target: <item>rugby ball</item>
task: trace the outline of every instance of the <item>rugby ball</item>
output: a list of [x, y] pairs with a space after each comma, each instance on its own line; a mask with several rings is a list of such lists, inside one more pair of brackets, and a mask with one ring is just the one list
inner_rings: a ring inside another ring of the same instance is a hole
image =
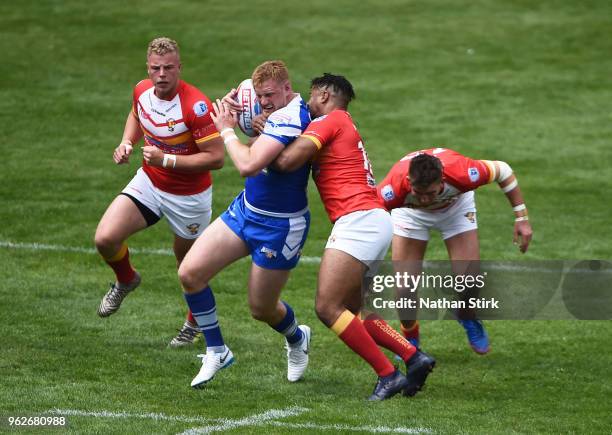
[[262, 110], [256, 95], [251, 79], [246, 79], [240, 83], [237, 89], [236, 100], [242, 107], [242, 112], [239, 113], [238, 120], [238, 124], [243, 133], [251, 137], [257, 135], [253, 129], [253, 124], [252, 122], [254, 117], [262, 113]]

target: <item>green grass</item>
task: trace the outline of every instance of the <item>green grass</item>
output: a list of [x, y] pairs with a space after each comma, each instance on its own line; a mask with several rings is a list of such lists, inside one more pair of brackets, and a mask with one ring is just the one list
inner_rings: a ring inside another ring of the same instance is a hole
[[[202, 88], [211, 98], [221, 96], [266, 59], [281, 58], [288, 64], [295, 88], [307, 96], [309, 78], [326, 71], [344, 74], [354, 83], [358, 98], [350, 108], [364, 139], [378, 179], [407, 151], [443, 144], [472, 157], [505, 160], [515, 168], [528, 205], [535, 239], [524, 257], [512, 245], [512, 215], [506, 200], [496, 187], [485, 187], [477, 193], [482, 258], [495, 260], [610, 259], [612, 130], [612, 6], [605, 0], [486, 1], [378, 2], [196, 2], [90, 2], [25, 0], [18, 4], [0, 3], [2, 96], [0, 100], [2, 159], [0, 174], [0, 242], [92, 248], [95, 227], [107, 205], [132, 176], [138, 164], [116, 168], [110, 158], [122, 131], [133, 85], [144, 77], [145, 47], [154, 36], [169, 35], [181, 43], [184, 79]], [[194, 349], [170, 350], [165, 346], [182, 320], [184, 308], [172, 256], [135, 254], [132, 260], [143, 276], [142, 288], [129, 297], [119, 313], [103, 321], [94, 314], [112, 274], [96, 254], [0, 247], [1, 415], [39, 414], [52, 409], [119, 412], [234, 420], [296, 405], [309, 411], [276, 421], [317, 425], [297, 427], [267, 425], [234, 427], [234, 433], [325, 433], [361, 427], [424, 428], [437, 433], [609, 433], [612, 424], [609, 402], [612, 386], [610, 340], [612, 325], [605, 321], [488, 322], [494, 352], [482, 358], [469, 351], [463, 332], [454, 322], [426, 321], [422, 326], [424, 346], [439, 362], [424, 391], [411, 400], [397, 398], [374, 406], [364, 401], [376, 381], [373, 372], [315, 318], [313, 305], [318, 264], [302, 263], [293, 274], [283, 295], [294, 307], [301, 321], [313, 326], [312, 362], [305, 381], [292, 385], [284, 380], [283, 340], [266, 326], [249, 318], [245, 290], [248, 262], [239, 262], [213, 280], [224, 335], [238, 361], [204, 390], [194, 392], [187, 385], [200, 366]], [[129, 418], [69, 416], [71, 433], [176, 433], [198, 426], [221, 424]], [[313, 185], [309, 186], [313, 225], [303, 255], [320, 256], [330, 227]], [[214, 214], [219, 214], [243, 185], [229, 159], [215, 177]], [[130, 239], [130, 247], [147, 249], [169, 249], [172, 239], [164, 222]], [[445, 259], [445, 247], [436, 237], [429, 248], [428, 259]]]

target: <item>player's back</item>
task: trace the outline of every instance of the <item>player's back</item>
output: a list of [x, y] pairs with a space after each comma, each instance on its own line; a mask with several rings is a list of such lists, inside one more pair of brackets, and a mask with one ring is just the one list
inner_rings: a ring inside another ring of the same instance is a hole
[[314, 120], [303, 135], [309, 137], [320, 148], [319, 153], [313, 164], [313, 176], [322, 200], [331, 221], [335, 222], [338, 218], [354, 211], [382, 208], [376, 193], [376, 184], [371, 170], [371, 166], [360, 135], [349, 113], [343, 110], [335, 110], [326, 115]]
[[[248, 208], [256, 212], [267, 215], [288, 217], [302, 215], [307, 209], [307, 187], [310, 164], [306, 164], [295, 171], [289, 172], [280, 172], [270, 168], [265, 169], [255, 176], [247, 178], [245, 184], [245, 201]], [[310, 122], [310, 117], [307, 106], [298, 94], [287, 106], [274, 112], [269, 116], [262, 134], [272, 137], [286, 146], [295, 140], [304, 130]]]

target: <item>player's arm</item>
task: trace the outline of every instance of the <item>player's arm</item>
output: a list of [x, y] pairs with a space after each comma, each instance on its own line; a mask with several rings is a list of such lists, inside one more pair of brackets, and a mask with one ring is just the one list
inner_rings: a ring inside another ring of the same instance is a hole
[[283, 149], [284, 145], [279, 141], [267, 135], [261, 135], [255, 140], [251, 146], [246, 145], [240, 142], [234, 131], [234, 128], [237, 122], [237, 115], [231, 111], [230, 107], [217, 100], [213, 105], [214, 112], [211, 116], [215, 125], [220, 132], [229, 155], [242, 177], [255, 176], [274, 160]]
[[129, 162], [129, 157], [133, 150], [133, 145], [141, 139], [143, 135], [138, 119], [131, 109], [127, 117], [121, 142], [115, 149], [113, 155], [113, 159], [116, 164], [124, 164]]
[[517, 179], [513, 172], [511, 167], [506, 162], [500, 161], [490, 161], [485, 160], [481, 161], [489, 168], [490, 173], [489, 182], [497, 182], [499, 186], [508, 199], [513, 209], [515, 215], [514, 238], [514, 243], [519, 245], [521, 252], [526, 252], [532, 237], [532, 229], [529, 222], [528, 213]]
[[273, 163], [272, 167], [277, 170], [283, 172], [292, 172], [303, 166], [313, 158], [319, 148], [319, 146], [311, 136], [300, 136], [282, 151]]
[[196, 173], [208, 170], [213, 170], [220, 169], [224, 163], [224, 155], [223, 140], [216, 134], [213, 138], [197, 143], [200, 152], [189, 155], [185, 155], [167, 154], [155, 146], [147, 145], [142, 148], [143, 156], [146, 163], [151, 166], [162, 167], [185, 173]]

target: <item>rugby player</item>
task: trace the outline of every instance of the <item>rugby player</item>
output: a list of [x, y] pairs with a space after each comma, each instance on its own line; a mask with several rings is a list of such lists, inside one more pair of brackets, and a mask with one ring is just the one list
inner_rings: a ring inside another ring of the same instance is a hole
[[[156, 223], [165, 215], [174, 236], [173, 248], [178, 266], [197, 238], [211, 221], [212, 179], [210, 170], [222, 168], [224, 161], [223, 142], [210, 117], [211, 102], [200, 90], [180, 79], [181, 65], [178, 43], [164, 36], [150, 42], [147, 52], [147, 70], [149, 78], [138, 83], [134, 89], [132, 109], [128, 115], [121, 142], [114, 151], [113, 158], [117, 165], [127, 164], [137, 142], [144, 137], [143, 163], [132, 180], [108, 207], [97, 227], [95, 238], [97, 250], [115, 273], [117, 278], [103, 298], [97, 311], [99, 316], [106, 317], [117, 311], [126, 295], [137, 288], [141, 281], [140, 275], [132, 266], [126, 241], [131, 235]], [[179, 345], [185, 342], [180, 333], [170, 344]], [[194, 332], [186, 329], [193, 319], [189, 313], [182, 330]]]
[[[480, 257], [474, 190], [483, 185], [496, 182], [507, 197], [515, 213], [514, 240], [522, 253], [526, 252], [533, 235], [525, 203], [516, 178], [510, 166], [504, 161], [473, 160], [447, 148], [433, 148], [408, 154], [394, 165], [383, 181], [378, 186], [379, 196], [391, 213], [394, 225], [392, 247], [392, 258], [394, 262], [400, 262], [410, 269], [410, 273], [419, 274], [430, 235], [430, 230], [440, 231], [447, 248], [454, 272], [458, 274], [476, 274]], [[490, 349], [489, 339], [481, 321], [476, 318], [474, 310], [468, 308], [457, 312], [458, 320], [465, 329], [471, 347], [479, 354], [486, 354]], [[405, 337], [415, 345], [419, 345], [418, 321], [402, 319], [402, 331]]]
[[[377, 198], [375, 181], [363, 142], [347, 109], [355, 94], [351, 84], [344, 76], [326, 74], [312, 80], [309, 107], [313, 120], [304, 133], [280, 154], [274, 166], [289, 172], [313, 159], [313, 176], [330, 220], [334, 225], [321, 260], [315, 305], [317, 315], [326, 326], [334, 331], [347, 346], [370, 364], [378, 376], [378, 381], [369, 400], [385, 400], [401, 391], [411, 397], [420, 390], [435, 363], [434, 359], [409, 344], [380, 317], [370, 313], [362, 322], [360, 317], [362, 280], [366, 273], [374, 273], [374, 263], [383, 259], [391, 242], [392, 226], [390, 217]], [[376, 344], [392, 350], [402, 356], [406, 364], [407, 376], [396, 369]]]
[[228, 152], [241, 176], [246, 177], [245, 188], [234, 200], [226, 211], [207, 228], [186, 256], [179, 269], [179, 276], [185, 291], [185, 297], [206, 340], [207, 348], [200, 371], [192, 381], [192, 387], [199, 387], [210, 381], [219, 370], [233, 364], [233, 354], [224, 342], [217, 318], [215, 301], [209, 282], [218, 272], [238, 259], [251, 254], [252, 262], [248, 285], [248, 300], [252, 316], [256, 319], [265, 322], [285, 337], [288, 361], [287, 378], [291, 383], [301, 379], [308, 364], [308, 354], [310, 339], [310, 327], [298, 324], [290, 304], [280, 300], [280, 293], [289, 276], [290, 270], [296, 267], [308, 232], [310, 220], [306, 192], [310, 166], [307, 162], [291, 172], [283, 173], [267, 167], [289, 143], [301, 134], [310, 121], [306, 105], [299, 94], [293, 92], [286, 67], [282, 61], [269, 61], [257, 66], [252, 75], [254, 89], [264, 112], [270, 114], [261, 135], [255, 139], [250, 147], [240, 142], [234, 131], [240, 106], [231, 99], [232, 90], [222, 101], [213, 104], [214, 110], [213, 119], [222, 136]]

